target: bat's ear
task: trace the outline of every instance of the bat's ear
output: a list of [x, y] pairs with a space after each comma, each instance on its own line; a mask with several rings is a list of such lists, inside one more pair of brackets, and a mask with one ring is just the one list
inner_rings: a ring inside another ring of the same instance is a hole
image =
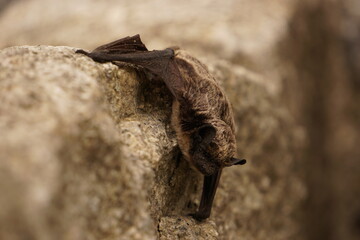
[[208, 144], [213, 140], [216, 135], [216, 130], [214, 126], [210, 124], [206, 124], [197, 129], [199, 130], [195, 133], [198, 135], [200, 143], [201, 144], [207, 145]]
[[231, 158], [230, 163], [229, 162], [228, 166], [237, 165], [244, 165], [246, 162], [246, 160], [244, 159]]

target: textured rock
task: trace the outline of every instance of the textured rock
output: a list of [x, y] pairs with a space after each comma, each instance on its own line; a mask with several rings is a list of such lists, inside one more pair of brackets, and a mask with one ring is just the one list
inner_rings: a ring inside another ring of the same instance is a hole
[[196, 223], [194, 219], [181, 217], [162, 217], [159, 223], [159, 232], [160, 240], [164, 239], [165, 240], [169, 239], [180, 240], [190, 240], [194, 239], [205, 240], [211, 240], [218, 239], [218, 235], [219, 235], [215, 229], [216, 227], [213, 221], [208, 221], [201, 223]]
[[170, 127], [171, 97], [162, 82], [128, 68], [119, 69], [113, 64], [99, 64], [84, 56], [74, 54], [74, 48], [38, 46], [34, 47], [14, 47], [1, 50], [0, 75], [0, 160], [0, 190], [1, 194], [0, 203], [0, 239], [237, 239], [241, 236], [246, 239], [286, 239], [299, 237], [298, 226], [293, 215], [304, 193], [304, 187], [298, 178], [292, 154], [300, 144], [301, 131], [295, 131], [286, 111], [280, 108], [263, 78], [226, 62], [217, 62], [211, 65], [210, 70], [222, 83], [234, 105], [238, 130], [239, 156], [246, 156], [250, 162], [244, 167], [225, 169], [215, 202], [212, 218], [204, 223], [198, 223], [186, 215], [197, 208], [200, 196], [201, 175], [190, 168], [186, 162], [176, 158], [178, 150], [174, 133]]
[[[106, 101], [116, 101], [115, 96], [111, 98], [105, 82], [101, 85], [101, 80], [108, 80], [108, 84], [119, 84], [114, 74], [121, 74], [121, 79], [129, 92], [124, 91], [124, 98], [128, 94], [138, 94], [135, 87], [131, 89], [131, 84], [137, 84], [134, 73], [116, 70], [115, 66], [107, 65], [103, 72], [94, 62], [75, 55], [71, 48], [42, 47], [27, 47], [11, 48], [1, 51], [1, 78], [1, 142], [0, 146], [2, 177], [2, 191], [9, 189], [10, 194], [2, 194], [3, 206], [0, 211], [1, 239], [28, 239], [117, 239], [121, 236], [128, 239], [151, 239], [155, 237], [154, 224], [149, 214], [144, 214], [148, 205], [146, 189], [146, 177], [152, 174], [150, 161], [159, 161], [159, 153], [170, 146], [170, 142], [161, 142], [165, 135], [164, 131], [156, 130], [161, 125], [164, 130], [164, 124], [148, 115], [141, 119], [116, 123], [110, 115], [118, 110], [109, 106]], [[134, 113], [134, 107], [138, 104], [122, 101], [122, 106], [113, 104], [128, 110], [123, 112], [129, 119]], [[122, 92], [122, 89], [113, 90]]]

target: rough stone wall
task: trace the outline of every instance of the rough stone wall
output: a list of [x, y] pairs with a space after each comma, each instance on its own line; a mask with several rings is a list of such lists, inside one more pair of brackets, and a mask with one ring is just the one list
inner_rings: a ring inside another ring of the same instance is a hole
[[[39, 47], [15, 47], [1, 51], [2, 62], [0, 67], [1, 89], [1, 139], [0, 150], [1, 158], [2, 207], [0, 213], [1, 239], [115, 239], [120, 236], [129, 239], [151, 239], [155, 235], [150, 216], [141, 213], [148, 204], [143, 186], [147, 175], [151, 173], [145, 159], [157, 160], [154, 148], [147, 148], [149, 139], [143, 136], [141, 122], [133, 122], [132, 133], [127, 133], [126, 126], [117, 132], [116, 122], [112, 118], [108, 107], [105, 103], [105, 94], [100, 84], [96, 79], [116, 79], [114, 66], [109, 66], [108, 71], [102, 71], [92, 62], [74, 55], [73, 50], [69, 48]], [[122, 71], [122, 81], [134, 82], [135, 74]], [[162, 135], [162, 131], [155, 131], [152, 137]], [[138, 147], [138, 156], [133, 154], [134, 147]], [[158, 127], [149, 121], [150, 129]], [[141, 137], [142, 141], [130, 140]]]
[[200, 195], [201, 175], [191, 169], [185, 161], [176, 159], [176, 138], [170, 126], [171, 98], [163, 83], [146, 75], [128, 68], [119, 68], [111, 64], [99, 64], [84, 56], [74, 54], [74, 48], [41, 46], [33, 47], [9, 47], [0, 52], [0, 130], [1, 134], [0, 149], [0, 204], [0, 239], [217, 239], [301, 239], [298, 223], [294, 215], [306, 190], [297, 175], [294, 153], [301, 145], [302, 131], [294, 126], [288, 112], [281, 108], [269, 89], [265, 79], [238, 66], [225, 62], [208, 62], [211, 71], [223, 85], [234, 106], [238, 130], [239, 156], [246, 156], [249, 162], [246, 166], [225, 169], [216, 198], [212, 217], [206, 222], [198, 223], [186, 215], [198, 207]]

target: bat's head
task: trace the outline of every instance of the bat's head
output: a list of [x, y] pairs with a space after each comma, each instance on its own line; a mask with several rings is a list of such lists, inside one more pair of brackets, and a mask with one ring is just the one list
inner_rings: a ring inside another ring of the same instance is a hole
[[231, 128], [224, 121], [218, 120], [204, 125], [200, 127], [193, 133], [192, 138], [191, 160], [193, 164], [199, 171], [205, 175], [211, 175], [221, 168], [230, 166], [235, 165], [241, 165], [246, 163], [246, 160], [242, 159], [238, 159], [234, 157], [236, 150], [236, 145], [235, 136]]

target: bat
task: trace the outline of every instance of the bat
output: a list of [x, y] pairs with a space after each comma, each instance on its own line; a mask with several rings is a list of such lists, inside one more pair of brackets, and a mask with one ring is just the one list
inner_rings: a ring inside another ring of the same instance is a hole
[[225, 94], [215, 79], [208, 71], [206, 66], [183, 50], [176, 48], [167, 48], [163, 50], [157, 50], [149, 51], [142, 42], [139, 35], [126, 37], [101, 46], [90, 52], [78, 49], [75, 53], [81, 53], [100, 63], [109, 62], [122, 66], [124, 62], [139, 67], [156, 75], [163, 81], [173, 96], [171, 123], [175, 131], [179, 147], [184, 158], [189, 161], [191, 166], [204, 175], [202, 195], [198, 211], [190, 215], [198, 221], [202, 221], [210, 216], [213, 202], [223, 168], [235, 165], [242, 165], [246, 163], [245, 159], [234, 158], [236, 151], [235, 126], [231, 105]]

